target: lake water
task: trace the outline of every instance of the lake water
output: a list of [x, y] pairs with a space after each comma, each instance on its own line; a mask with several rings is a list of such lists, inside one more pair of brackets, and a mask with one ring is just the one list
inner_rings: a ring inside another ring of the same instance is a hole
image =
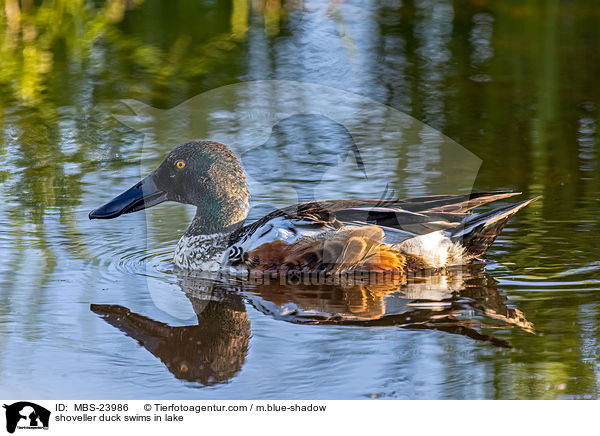
[[[50, 6], [15, 9], [6, 5], [0, 15], [0, 258], [0, 396], [13, 398], [362, 399], [510, 399], [597, 398], [600, 391], [600, 262], [599, 85], [600, 8], [595, 2], [448, 0], [309, 2], [181, 1], [175, 5], [157, 0], [100, 3], [57, 0]], [[514, 216], [488, 253], [488, 262], [398, 284], [328, 286], [252, 284], [185, 276], [173, 270], [172, 252], [194, 211], [172, 202], [114, 220], [90, 221], [87, 213], [138, 181], [178, 143], [200, 136], [226, 141], [241, 158], [250, 182], [252, 219], [289, 202], [314, 198], [375, 198], [502, 189], [521, 191], [520, 199], [543, 196]]]

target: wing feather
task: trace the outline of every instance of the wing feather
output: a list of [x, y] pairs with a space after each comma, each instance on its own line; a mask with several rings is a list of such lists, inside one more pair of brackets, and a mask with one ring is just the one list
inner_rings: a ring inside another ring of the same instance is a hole
[[[519, 194], [506, 191], [496, 191], [457, 195], [446, 195], [428, 196], [389, 201], [365, 200], [336, 200], [317, 202], [306, 202], [273, 212], [263, 218], [232, 233], [229, 242], [232, 266], [244, 262], [252, 262], [265, 270], [276, 268], [279, 260], [291, 270], [298, 269], [337, 271], [356, 269], [367, 266], [374, 268], [392, 269], [404, 262], [397, 254], [393, 246], [416, 237], [442, 231], [446, 235], [451, 235], [464, 226], [472, 208], [494, 201]], [[381, 246], [388, 247], [386, 252]]]

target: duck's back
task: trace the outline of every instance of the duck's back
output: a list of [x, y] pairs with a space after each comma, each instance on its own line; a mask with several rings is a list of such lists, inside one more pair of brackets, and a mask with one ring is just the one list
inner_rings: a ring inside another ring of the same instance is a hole
[[471, 208], [518, 194], [510, 192], [486, 192], [456, 196], [431, 196], [392, 201], [340, 200], [303, 203], [274, 212], [259, 220], [234, 232], [229, 241], [228, 263], [232, 268], [245, 269], [259, 273], [304, 273], [387, 272], [403, 273], [411, 269], [434, 268], [466, 262], [482, 254], [512, 215], [531, 200], [481, 214], [469, 214]]

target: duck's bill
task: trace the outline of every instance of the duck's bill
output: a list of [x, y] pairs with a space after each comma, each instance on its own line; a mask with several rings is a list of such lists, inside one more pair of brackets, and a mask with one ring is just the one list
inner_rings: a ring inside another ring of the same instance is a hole
[[167, 200], [167, 194], [157, 187], [153, 179], [152, 173], [131, 188], [116, 197], [107, 203], [100, 207], [91, 211], [89, 215], [89, 219], [112, 219], [124, 214], [130, 213], [142, 210], [158, 204]]

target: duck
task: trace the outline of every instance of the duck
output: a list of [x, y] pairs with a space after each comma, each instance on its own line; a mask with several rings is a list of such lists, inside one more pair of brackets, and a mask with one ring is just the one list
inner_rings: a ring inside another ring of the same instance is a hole
[[405, 276], [418, 271], [461, 265], [483, 260], [486, 251], [511, 217], [538, 197], [507, 205], [483, 212], [472, 212], [474, 208], [521, 193], [504, 190], [451, 195], [433, 195], [391, 200], [346, 199], [302, 202], [292, 206], [276, 210], [249, 224], [245, 223], [249, 208], [249, 195], [243, 169], [235, 154], [224, 144], [209, 140], [193, 140], [174, 148], [156, 169], [130, 188], [89, 213], [89, 219], [112, 219], [149, 208], [168, 200], [195, 206], [196, 212], [189, 226], [176, 245], [173, 262], [176, 268], [186, 271], [219, 272], [247, 276], [299, 276], [315, 274], [335, 277], [347, 274]]

